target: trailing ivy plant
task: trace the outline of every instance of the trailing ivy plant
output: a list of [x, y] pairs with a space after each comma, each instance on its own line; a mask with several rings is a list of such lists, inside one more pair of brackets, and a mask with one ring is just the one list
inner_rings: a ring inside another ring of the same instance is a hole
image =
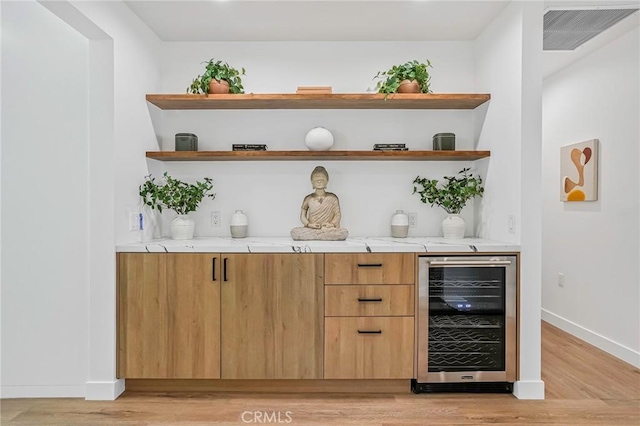
[[190, 184], [171, 177], [166, 171], [163, 175], [165, 183], [156, 183], [155, 178], [150, 175], [146, 176], [144, 184], [139, 187], [139, 193], [144, 204], [161, 212], [165, 208], [170, 209], [181, 215], [191, 212], [196, 210], [204, 197], [215, 198], [215, 194], [210, 192], [213, 188], [212, 180], [206, 176], [203, 183], [198, 181], [194, 184]]
[[470, 168], [463, 168], [456, 176], [445, 176], [446, 183], [438, 188], [438, 180], [431, 180], [417, 176], [413, 183], [414, 185], [413, 193], [419, 193], [422, 203], [428, 203], [442, 207], [448, 214], [459, 214], [468, 201], [476, 196], [482, 197], [484, 190], [482, 186], [482, 180], [479, 176], [476, 178], [469, 172]]
[[209, 84], [214, 79], [220, 81], [224, 80], [228, 82], [229, 86], [229, 93], [236, 94], [244, 93], [241, 76], [245, 75], [245, 69], [242, 67], [240, 72], [235, 68], [231, 67], [228, 63], [220, 60], [215, 61], [215, 63], [213, 58], [206, 62], [205, 71], [202, 75], [198, 75], [187, 89], [187, 93], [200, 94], [198, 93], [207, 94], [209, 91]]
[[430, 93], [429, 83], [431, 78], [428, 72], [427, 68], [432, 67], [430, 61], [426, 59], [426, 63], [421, 63], [416, 60], [412, 60], [400, 65], [394, 65], [389, 70], [377, 73], [374, 79], [379, 79], [376, 86], [379, 93], [391, 94], [396, 93], [400, 85], [403, 80], [416, 80], [420, 86], [421, 93]]

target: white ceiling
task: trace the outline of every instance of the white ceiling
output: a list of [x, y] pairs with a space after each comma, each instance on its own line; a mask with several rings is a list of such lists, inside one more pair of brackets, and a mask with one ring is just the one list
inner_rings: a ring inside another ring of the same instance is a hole
[[245, 1], [241, 0], [175, 1], [142, 1], [130, 0], [125, 3], [164, 41], [368, 41], [473, 40], [510, 2], [506, 0], [480, 1], [421, 1], [417, 0], [357, 1]]
[[[473, 40], [501, 13], [510, 1], [506, 0], [439, 0], [354, 0], [346, 1], [324, 0], [205, 0], [194, 1], [174, 0], [157, 1], [126, 0], [128, 7], [164, 41], [414, 41]], [[569, 52], [543, 52], [543, 75], [547, 77], [634, 28], [640, 25], [640, 14], [636, 13], [573, 51]], [[620, 5], [638, 5], [640, 0], [551, 0], [544, 3], [544, 8], [569, 8]]]

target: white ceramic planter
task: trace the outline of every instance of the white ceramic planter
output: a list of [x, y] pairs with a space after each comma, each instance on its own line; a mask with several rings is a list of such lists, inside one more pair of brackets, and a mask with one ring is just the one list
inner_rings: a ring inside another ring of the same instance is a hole
[[444, 238], [456, 239], [460, 239], [464, 238], [465, 228], [465, 221], [461, 218], [459, 214], [450, 214], [442, 221], [442, 226]]
[[177, 240], [192, 239], [194, 234], [195, 224], [194, 220], [187, 215], [179, 215], [171, 221], [171, 232], [172, 238]]

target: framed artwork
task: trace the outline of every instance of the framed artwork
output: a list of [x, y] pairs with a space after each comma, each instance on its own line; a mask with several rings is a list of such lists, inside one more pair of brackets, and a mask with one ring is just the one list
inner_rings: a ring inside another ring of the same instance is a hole
[[593, 139], [587, 141], [561, 147], [560, 152], [561, 158], [560, 162], [561, 184], [561, 201], [593, 201], [597, 200], [598, 172], [598, 139]]

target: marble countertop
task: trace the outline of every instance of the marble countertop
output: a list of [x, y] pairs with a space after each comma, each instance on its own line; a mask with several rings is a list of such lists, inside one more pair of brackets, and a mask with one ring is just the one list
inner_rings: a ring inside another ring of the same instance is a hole
[[416, 237], [402, 238], [380, 237], [353, 237], [343, 241], [295, 241], [288, 237], [255, 237], [236, 239], [229, 237], [198, 237], [190, 240], [157, 239], [146, 242], [134, 242], [116, 246], [116, 252], [168, 252], [173, 253], [196, 252], [237, 253], [373, 253], [403, 252], [424, 253], [453, 252], [457, 253], [492, 252], [519, 252], [521, 245], [475, 238], [453, 239], [445, 239], [441, 237]]

